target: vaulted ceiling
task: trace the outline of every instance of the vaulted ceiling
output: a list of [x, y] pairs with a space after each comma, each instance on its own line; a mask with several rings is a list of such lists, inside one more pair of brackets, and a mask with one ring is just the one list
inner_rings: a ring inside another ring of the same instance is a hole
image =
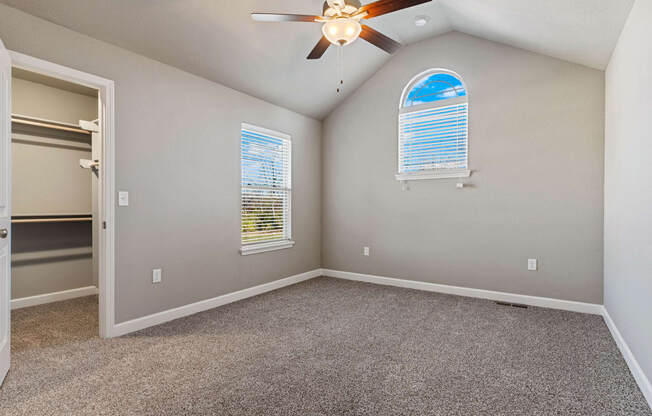
[[[304, 114], [320, 119], [326, 116], [345, 98], [386, 62], [391, 56], [360, 39], [344, 49], [345, 90], [339, 95], [336, 91], [337, 58], [335, 48], [330, 48], [321, 60], [310, 61], [305, 58], [321, 36], [320, 25], [315, 23], [258, 23], [249, 18], [252, 12], [278, 12], [304, 14], [320, 14], [323, 0], [0, 0], [0, 2], [95, 38], [108, 42]], [[628, 0], [435, 0], [428, 3], [370, 20], [368, 25], [407, 45], [454, 29], [459, 31], [599, 69], [606, 67], [633, 2]], [[427, 14], [431, 20], [423, 27], [414, 26], [414, 17]]]

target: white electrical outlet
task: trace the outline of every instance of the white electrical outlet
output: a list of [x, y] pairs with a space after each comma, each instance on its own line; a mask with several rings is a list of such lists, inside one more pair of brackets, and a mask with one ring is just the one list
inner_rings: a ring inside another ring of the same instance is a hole
[[528, 271], [537, 271], [537, 259], [528, 259]]
[[152, 283], [160, 283], [162, 280], [162, 269], [153, 269], [152, 276]]
[[369, 247], [365, 247], [364, 246], [363, 251], [364, 256], [370, 256], [370, 249]]

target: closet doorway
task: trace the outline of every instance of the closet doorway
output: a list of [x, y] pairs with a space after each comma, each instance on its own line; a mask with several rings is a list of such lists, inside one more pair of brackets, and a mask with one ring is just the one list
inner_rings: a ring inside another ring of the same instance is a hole
[[[11, 221], [11, 307], [14, 312], [12, 323], [13, 348], [31, 348], [60, 337], [56, 342], [65, 342], [67, 337], [78, 338], [83, 333], [98, 332], [99, 257], [98, 246], [101, 223], [99, 219], [99, 167], [101, 156], [101, 134], [98, 123], [99, 105], [98, 90], [18, 68], [12, 68], [11, 190], [12, 212]], [[63, 301], [67, 303], [36, 308], [32, 307]], [[74, 309], [67, 317], [65, 308]]]
[[6, 151], [0, 152], [0, 171], [6, 179], [0, 203], [10, 215], [10, 221], [3, 220], [2, 227], [8, 237], [4, 239], [11, 254], [11, 268], [3, 268], [0, 307], [0, 326], [4, 335], [0, 370], [7, 371], [9, 356], [7, 346], [19, 342], [11, 327], [12, 312], [18, 318], [27, 307], [41, 308], [51, 305], [55, 313], [51, 317], [60, 316], [57, 305], [78, 301], [94, 308], [92, 330], [104, 338], [114, 336], [114, 170], [114, 83], [109, 80], [12, 51], [5, 51], [11, 62], [0, 74], [0, 91], [9, 106], [1, 107], [4, 127], [0, 138]]

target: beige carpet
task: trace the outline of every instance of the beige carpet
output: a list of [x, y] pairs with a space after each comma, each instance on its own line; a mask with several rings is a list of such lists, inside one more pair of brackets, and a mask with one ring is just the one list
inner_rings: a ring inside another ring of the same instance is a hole
[[97, 299], [92, 297], [13, 311], [12, 369], [0, 392], [0, 415], [536, 415], [652, 415], [601, 317], [537, 308], [521, 309], [497, 305], [493, 302], [324, 278], [319, 278], [117, 339], [102, 340], [97, 337]]

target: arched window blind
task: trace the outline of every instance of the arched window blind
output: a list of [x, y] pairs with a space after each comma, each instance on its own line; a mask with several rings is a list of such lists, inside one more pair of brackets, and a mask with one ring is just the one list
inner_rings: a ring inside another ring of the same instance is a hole
[[395, 177], [400, 180], [457, 177], [465, 177], [470, 175], [468, 168], [468, 100], [467, 91], [460, 76], [450, 71], [442, 70], [429, 70], [415, 77], [406, 87], [401, 98], [399, 115], [398, 160], [398, 173]]
[[287, 135], [243, 123], [241, 133], [241, 235], [242, 253], [246, 254], [248, 246], [291, 241], [291, 140]]

